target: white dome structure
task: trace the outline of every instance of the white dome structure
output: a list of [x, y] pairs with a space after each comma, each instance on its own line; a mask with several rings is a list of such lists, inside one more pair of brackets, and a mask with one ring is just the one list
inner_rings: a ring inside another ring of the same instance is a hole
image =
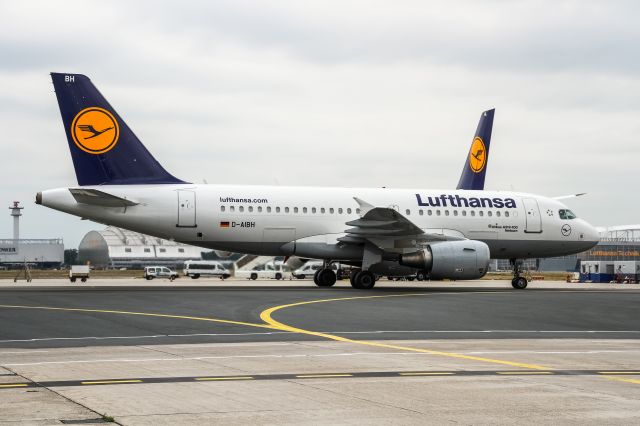
[[181, 266], [186, 260], [200, 260], [202, 249], [198, 247], [183, 244], [146, 235], [110, 226], [101, 231], [91, 231], [85, 235], [80, 243], [78, 257], [79, 263], [90, 262], [93, 266], [101, 268], [141, 268], [147, 265]]

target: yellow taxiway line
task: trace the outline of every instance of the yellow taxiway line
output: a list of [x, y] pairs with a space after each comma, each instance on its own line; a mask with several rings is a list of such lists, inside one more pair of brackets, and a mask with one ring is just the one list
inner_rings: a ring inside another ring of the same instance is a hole
[[425, 294], [419, 293], [417, 294], [383, 295], [373, 296], [362, 296], [339, 298], [323, 299], [286, 304], [269, 308], [260, 313], [260, 317], [264, 322], [278, 329], [297, 333], [311, 335], [337, 341], [391, 349], [435, 355], [453, 358], [505, 365], [527, 369], [540, 370], [549, 370], [548, 367], [525, 363], [460, 354], [452, 352], [447, 352], [428, 349], [396, 345], [367, 341], [355, 340], [336, 335], [297, 328], [280, 322], [274, 319], [272, 315], [276, 312], [284, 309], [312, 304], [353, 300], [400, 297], [425, 296]]

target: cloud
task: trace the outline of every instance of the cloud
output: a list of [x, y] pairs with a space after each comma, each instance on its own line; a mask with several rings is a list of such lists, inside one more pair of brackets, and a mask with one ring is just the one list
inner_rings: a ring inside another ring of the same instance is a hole
[[[76, 183], [49, 75], [51, 71], [86, 73], [165, 167], [179, 177], [198, 182], [254, 184], [451, 188], [456, 184], [481, 110], [497, 107], [487, 187], [557, 195], [586, 191], [591, 194], [579, 201], [579, 214], [600, 225], [637, 221], [631, 213], [639, 204], [628, 192], [628, 183], [638, 179], [640, 85], [638, 56], [633, 54], [640, 40], [635, 20], [640, 7], [636, 2], [465, 1], [461, 2], [378, 1], [268, 2], [227, 1], [151, 2], [24, 1], [0, 3], [0, 127], [4, 130], [1, 198], [7, 203], [19, 198], [26, 204], [23, 231], [29, 237], [64, 236], [67, 246], [75, 246], [86, 230], [101, 227], [30, 204], [36, 191]], [[9, 236], [11, 223], [8, 216], [0, 229]]]

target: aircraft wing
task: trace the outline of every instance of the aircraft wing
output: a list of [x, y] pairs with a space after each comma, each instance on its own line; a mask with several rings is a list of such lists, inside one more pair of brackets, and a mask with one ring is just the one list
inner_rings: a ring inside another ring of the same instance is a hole
[[134, 201], [113, 195], [96, 189], [74, 188], [68, 188], [74, 198], [79, 203], [107, 207], [124, 207], [136, 205], [140, 203]]
[[345, 230], [346, 236], [339, 238], [342, 243], [362, 243], [369, 241], [382, 248], [399, 248], [418, 245], [424, 243], [439, 241], [458, 240], [467, 239], [461, 235], [453, 235], [442, 230], [428, 230], [434, 232], [426, 232], [393, 208], [387, 207], [376, 207], [359, 199], [354, 197], [360, 206], [361, 218], [345, 223], [352, 228]]

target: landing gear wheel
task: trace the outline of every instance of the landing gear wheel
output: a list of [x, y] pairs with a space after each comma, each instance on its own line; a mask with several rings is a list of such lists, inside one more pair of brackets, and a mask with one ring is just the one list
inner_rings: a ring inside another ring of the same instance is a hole
[[517, 277], [512, 280], [512, 284], [513, 288], [518, 289], [524, 289], [527, 287], [528, 283], [526, 278], [524, 277]]
[[322, 269], [318, 269], [314, 274], [313, 279], [314, 283], [318, 286], [320, 286], [319, 276]]
[[336, 282], [336, 274], [330, 269], [320, 269], [314, 277], [314, 281], [318, 287], [329, 287], [333, 286]]
[[355, 276], [353, 280], [352, 286], [357, 289], [370, 289], [374, 287], [375, 283], [375, 278], [374, 274], [368, 271], [359, 271]]
[[350, 283], [355, 289], [355, 278], [358, 272], [361, 272], [358, 270], [352, 270], [349, 276]]

